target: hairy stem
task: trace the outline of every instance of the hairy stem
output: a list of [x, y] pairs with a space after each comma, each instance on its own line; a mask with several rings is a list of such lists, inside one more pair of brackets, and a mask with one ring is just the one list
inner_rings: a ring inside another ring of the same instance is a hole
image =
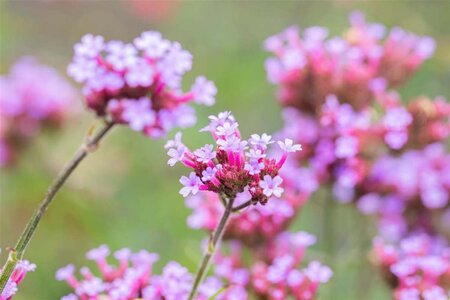
[[209, 242], [206, 250], [201, 261], [200, 266], [196, 274], [195, 280], [188, 299], [193, 300], [197, 293], [199, 286], [202, 281], [208, 270], [211, 259], [214, 255], [218, 247], [217, 247], [222, 238], [231, 214], [233, 209], [233, 203], [236, 198], [232, 198], [228, 200], [228, 201], [223, 214], [220, 221], [213, 234]]
[[96, 148], [100, 141], [107, 133], [113, 127], [114, 123], [110, 122], [105, 122], [104, 126], [85, 142], [54, 180], [48, 189], [43, 200], [37, 209], [30, 218], [23, 232], [20, 236], [13, 250], [11, 250], [7, 261], [2, 269], [3, 270], [0, 276], [0, 295], [4, 289], [17, 264], [22, 258], [26, 249], [36, 230], [45, 212], [58, 192], [72, 173], [83, 159]]

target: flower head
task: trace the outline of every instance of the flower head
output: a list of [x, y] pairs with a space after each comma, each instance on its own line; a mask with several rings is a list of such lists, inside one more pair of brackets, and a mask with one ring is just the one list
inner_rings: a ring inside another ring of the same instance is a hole
[[283, 190], [280, 186], [282, 180], [278, 173], [287, 157], [287, 153], [301, 149], [301, 145], [293, 145], [292, 140], [286, 140], [283, 146], [286, 150], [279, 162], [267, 157], [267, 147], [271, 142], [271, 136], [264, 134], [260, 136], [255, 134], [248, 141], [242, 139], [238, 128], [238, 124], [230, 112], [224, 112], [216, 116], [210, 116], [211, 123], [204, 130], [210, 131], [217, 144], [216, 148], [209, 144], [192, 152], [184, 149], [180, 152], [180, 147], [185, 147], [179, 138], [168, 143], [170, 148], [168, 154], [172, 157], [169, 161], [172, 166], [177, 161], [181, 161], [184, 165], [195, 170], [187, 177], [183, 176], [181, 181], [184, 186], [179, 192], [184, 196], [195, 194], [200, 190], [205, 190], [229, 197], [235, 197], [246, 190], [250, 195], [251, 202], [265, 204], [271, 196], [281, 197]]
[[44, 129], [55, 129], [60, 127], [69, 117], [79, 110], [76, 91], [55, 69], [41, 64], [32, 57], [22, 57], [12, 66], [9, 74], [0, 76], [0, 167], [12, 165], [19, 156], [18, 154], [24, 148]]
[[190, 92], [184, 93], [180, 90], [183, 74], [190, 70], [192, 63], [192, 55], [181, 47], [179, 43], [165, 40], [160, 33], [151, 31], [143, 33], [131, 43], [124, 43], [120, 41], [113, 41], [105, 42], [101, 36], [86, 35], [82, 38], [81, 42], [75, 45], [75, 52], [73, 61], [68, 68], [69, 75], [84, 85], [84, 93], [86, 98], [87, 106], [101, 116], [108, 115], [114, 122], [128, 124], [133, 130], [140, 131], [153, 138], [159, 138], [174, 127], [181, 127], [192, 126], [195, 122], [195, 115], [193, 110], [189, 108], [188, 103], [194, 101], [200, 104], [213, 105], [215, 100], [216, 89], [213, 83], [202, 76], [198, 77]]
[[[168, 263], [163, 269], [161, 274], [155, 274], [152, 269], [154, 264], [158, 259], [158, 255], [144, 250], [134, 253], [127, 248], [125, 248], [115, 252], [118, 260], [117, 264], [108, 264], [103, 268], [99, 267], [99, 272], [95, 272], [85, 267], [80, 269], [81, 278], [76, 278], [73, 274], [74, 270], [74, 266], [70, 265], [57, 271], [56, 279], [66, 281], [73, 290], [72, 293], [61, 298], [65, 300], [88, 299], [136, 299], [140, 298], [145, 299], [159, 300], [168, 299], [186, 299], [188, 295], [193, 282], [193, 276], [188, 269], [178, 263], [173, 261]], [[202, 300], [210, 298], [220, 290], [223, 286], [221, 279], [215, 276], [211, 276], [201, 285], [199, 294], [194, 300]], [[102, 257], [106, 252], [98, 249], [106, 249], [103, 246], [89, 253], [99, 254], [100, 251]], [[10, 290], [14, 291], [15, 286], [11, 286]]]

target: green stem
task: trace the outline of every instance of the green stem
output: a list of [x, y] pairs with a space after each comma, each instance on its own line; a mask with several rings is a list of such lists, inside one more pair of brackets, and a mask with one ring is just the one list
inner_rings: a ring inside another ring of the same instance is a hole
[[22, 258], [26, 249], [36, 230], [45, 212], [60, 189], [82, 160], [90, 153], [94, 150], [100, 141], [107, 133], [113, 127], [114, 123], [110, 122], [105, 122], [104, 126], [85, 143], [75, 154], [71, 160], [67, 163], [63, 169], [55, 179], [49, 188], [43, 200], [28, 222], [24, 230], [12, 251], [11, 251], [7, 261], [2, 269], [3, 270], [0, 276], [0, 295], [4, 289], [9, 279], [17, 264]]
[[196, 274], [195, 280], [188, 299], [193, 300], [196, 295], [201, 282], [206, 274], [208, 270], [211, 259], [215, 253], [218, 244], [221, 240], [225, 231], [228, 221], [233, 209], [233, 203], [235, 198], [231, 198], [226, 205], [225, 210], [218, 225], [215, 230], [211, 239], [209, 242], [206, 250], [201, 261], [200, 266]]

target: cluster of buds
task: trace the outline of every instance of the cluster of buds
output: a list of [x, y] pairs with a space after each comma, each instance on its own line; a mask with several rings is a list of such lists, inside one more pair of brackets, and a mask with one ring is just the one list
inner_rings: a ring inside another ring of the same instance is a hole
[[447, 300], [450, 295], [450, 249], [445, 240], [424, 234], [414, 234], [406, 238], [395, 244], [386, 243], [381, 237], [374, 240], [374, 250], [376, 259], [381, 266], [383, 274], [395, 290], [394, 295], [394, 300]]
[[[31, 272], [35, 270], [36, 265], [26, 260], [20, 260], [17, 264], [11, 276], [7, 282], [3, 290], [0, 294], [0, 300], [10, 300], [16, 294], [18, 290], [18, 286], [23, 279], [24, 279], [27, 272]], [[2, 270], [0, 268], [0, 275], [2, 274]]]
[[327, 38], [328, 30], [322, 27], [305, 28], [302, 38], [297, 27], [290, 27], [279, 34], [268, 38], [263, 46], [275, 56], [266, 60], [266, 67], [268, 78], [271, 83], [279, 85], [278, 100], [285, 106], [293, 106], [313, 114], [323, 103], [327, 95], [334, 94], [352, 105], [358, 110], [368, 105], [375, 91], [380, 88], [396, 86], [402, 83], [413, 74], [420, 65], [434, 53], [435, 43], [430, 37], [420, 37], [399, 28], [393, 28], [384, 40], [386, 28], [382, 25], [366, 23], [363, 15], [359, 12], [355, 12], [350, 15], [350, 28], [340, 37]]
[[69, 113], [74, 111], [77, 107], [76, 101], [77, 95], [71, 85], [52, 68], [40, 64], [34, 59], [30, 57], [23, 57], [16, 62], [11, 69], [9, 75], [0, 76], [0, 167], [13, 163], [18, 153], [43, 127], [52, 128], [58, 127], [67, 117]]
[[302, 150], [301, 146], [293, 144], [292, 140], [288, 139], [278, 143], [283, 152], [279, 160], [268, 158], [266, 151], [269, 144], [273, 143], [271, 136], [265, 134], [259, 135], [255, 134], [248, 140], [242, 140], [238, 128], [238, 124], [230, 112], [224, 112], [216, 116], [210, 116], [211, 123], [202, 130], [210, 131], [216, 143], [216, 147], [208, 144], [192, 152], [181, 142], [181, 133], [177, 134], [175, 139], [169, 141], [166, 145], [170, 157], [168, 164], [172, 166], [179, 162], [194, 170], [188, 177], [182, 176], [180, 181], [183, 186], [179, 193], [185, 197], [195, 195], [200, 191], [211, 191], [226, 199], [235, 199], [239, 193], [248, 193], [241, 198], [248, 197], [247, 204], [266, 204], [271, 196], [280, 197], [283, 192], [281, 185], [283, 179], [277, 174], [288, 157], [288, 153]]
[[[131, 300], [137, 299], [150, 300], [170, 300], [187, 299], [193, 282], [193, 276], [188, 269], [173, 261], [168, 263], [163, 269], [160, 275], [154, 274], [152, 270], [154, 264], [160, 257], [156, 254], [144, 250], [134, 253], [129, 248], [124, 248], [115, 252], [114, 257], [118, 262], [116, 266], [112, 265], [107, 261], [110, 251], [106, 244], [89, 251], [86, 256], [97, 264], [100, 274], [97, 275], [87, 267], [80, 268], [81, 279], [75, 278], [75, 265], [68, 265], [56, 271], [56, 280], [61, 281], [66, 281], [73, 290], [73, 293], [62, 297], [61, 300], [85, 300], [98, 299]], [[211, 275], [200, 288], [196, 300], [207, 300], [219, 292], [223, 285], [222, 280]], [[219, 297], [216, 299], [225, 299]]]
[[284, 232], [279, 234], [276, 238], [266, 243], [248, 248], [251, 252], [250, 261], [244, 262], [242, 259], [245, 249], [239, 241], [232, 241], [230, 244], [230, 253], [226, 255], [221, 254], [216, 257], [215, 275], [226, 279], [232, 285], [244, 286], [248, 294], [254, 295], [259, 299], [280, 300], [289, 298], [300, 300], [316, 299], [319, 284], [328, 282], [332, 275], [331, 269], [317, 261], [311, 261], [304, 269], [299, 268], [304, 262], [304, 254], [306, 249], [315, 243], [316, 239], [313, 235], [303, 232], [294, 233]]
[[178, 42], [172, 42], [163, 38], [159, 32], [144, 32], [131, 43], [125, 43], [116, 40], [105, 42], [103, 37], [89, 34], [83, 37], [80, 43], [75, 45], [75, 53], [73, 61], [68, 68], [68, 73], [77, 81], [85, 85], [83, 90], [87, 106], [101, 116], [109, 116], [114, 122], [126, 124], [135, 131], [139, 131], [153, 138], [157, 138], [162, 136], [174, 127], [187, 127], [196, 123], [195, 111], [187, 104], [194, 101], [199, 104], [213, 105], [217, 91], [215, 85], [202, 76], [198, 77], [189, 92], [183, 93], [181, 89], [183, 75], [192, 68], [192, 56], [188, 51], [184, 50]]
[[450, 104], [442, 97], [437, 97], [433, 100], [426, 97], [420, 97], [413, 99], [406, 105], [402, 105], [402, 101], [397, 93], [392, 91], [383, 91], [379, 90], [376, 95], [377, 104], [379, 104], [383, 114], [381, 122], [378, 126], [373, 125], [372, 134], [375, 138], [382, 136], [386, 144], [393, 150], [404, 150], [410, 148], [422, 148], [432, 143], [445, 141], [450, 135]]
[[428, 144], [447, 140], [450, 135], [450, 103], [442, 97], [437, 97], [432, 100], [425, 97], [420, 97], [415, 99], [408, 104], [408, 111], [412, 117], [412, 122], [409, 130], [410, 130], [408, 146], [412, 148], [422, 148]]

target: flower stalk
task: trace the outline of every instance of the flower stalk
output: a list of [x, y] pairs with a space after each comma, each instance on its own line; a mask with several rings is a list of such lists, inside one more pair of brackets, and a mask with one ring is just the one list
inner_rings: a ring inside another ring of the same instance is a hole
[[[193, 300], [197, 293], [200, 285], [209, 268], [210, 263], [211, 259], [214, 255], [218, 247], [219, 242], [221, 241], [230, 217], [233, 210], [233, 205], [235, 198], [231, 197], [226, 204], [225, 210], [218, 225], [213, 234], [209, 242], [206, 250], [201, 261], [200, 266], [196, 274], [194, 283], [189, 296], [188, 300]], [[223, 201], [227, 201], [224, 198]]]
[[88, 138], [86, 143], [82, 145], [69, 162], [65, 166], [50, 186], [43, 200], [28, 222], [23, 232], [20, 236], [14, 248], [11, 250], [7, 261], [2, 269], [3, 270], [0, 277], [0, 293], [3, 291], [17, 264], [23, 257], [24, 253], [36, 230], [44, 214], [56, 195], [76, 168], [89, 154], [95, 150], [99, 143], [106, 135], [114, 125], [114, 123], [106, 120], [104, 126], [91, 137]]

